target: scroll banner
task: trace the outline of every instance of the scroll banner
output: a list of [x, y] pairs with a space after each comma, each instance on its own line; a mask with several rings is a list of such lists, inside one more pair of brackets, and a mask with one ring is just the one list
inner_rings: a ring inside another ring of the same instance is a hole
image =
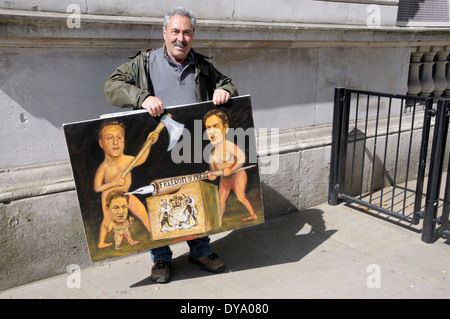
[[208, 102], [178, 106], [166, 110], [164, 118], [154, 118], [144, 110], [115, 113], [96, 119], [63, 125], [91, 261], [97, 261], [133, 253], [226, 231], [264, 223], [264, 217], [251, 102], [250, 96], [239, 96], [219, 108]]

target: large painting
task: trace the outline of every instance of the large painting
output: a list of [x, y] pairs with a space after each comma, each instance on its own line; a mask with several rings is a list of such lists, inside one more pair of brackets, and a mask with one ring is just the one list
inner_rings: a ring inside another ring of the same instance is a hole
[[201, 237], [207, 235], [257, 224], [264, 222], [264, 216], [257, 157], [255, 136], [250, 95], [232, 98], [226, 105], [218, 107], [209, 102], [179, 106], [168, 109], [162, 117], [154, 118], [144, 110], [116, 113], [103, 116], [99, 119], [67, 124], [63, 125], [91, 259], [97, 261]]

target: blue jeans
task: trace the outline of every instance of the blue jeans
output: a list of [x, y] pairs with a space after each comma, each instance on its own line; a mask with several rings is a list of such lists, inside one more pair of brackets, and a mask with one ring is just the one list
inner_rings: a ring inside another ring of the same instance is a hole
[[[208, 237], [204, 237], [192, 240], [187, 241], [187, 243], [190, 248], [190, 255], [195, 258], [199, 258], [207, 256], [212, 253], [209, 243], [210, 243], [210, 238]], [[165, 261], [170, 262], [172, 259], [172, 252], [169, 246], [165, 246], [156, 248], [150, 250], [152, 262], [161, 261]]]

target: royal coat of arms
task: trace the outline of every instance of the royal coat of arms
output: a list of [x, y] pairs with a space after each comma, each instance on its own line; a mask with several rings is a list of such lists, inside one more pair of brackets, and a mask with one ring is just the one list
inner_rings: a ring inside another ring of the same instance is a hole
[[161, 225], [161, 232], [170, 232], [176, 229], [182, 230], [185, 229], [190, 229], [198, 225], [197, 217], [198, 213], [198, 208], [196, 203], [196, 199], [192, 196], [187, 196], [184, 194], [180, 195], [175, 195], [167, 201], [167, 199], [161, 199], [160, 204], [159, 221]]

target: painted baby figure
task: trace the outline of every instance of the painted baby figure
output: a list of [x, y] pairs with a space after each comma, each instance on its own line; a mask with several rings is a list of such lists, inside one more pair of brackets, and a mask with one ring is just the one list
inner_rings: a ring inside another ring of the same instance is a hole
[[120, 246], [121, 244], [124, 237], [132, 247], [140, 242], [138, 241], [134, 241], [131, 236], [130, 229], [133, 226], [134, 218], [130, 216], [127, 220], [128, 214], [129, 195], [124, 195], [123, 191], [117, 191], [117, 190], [109, 193], [106, 199], [106, 208], [110, 216], [111, 221], [108, 226], [108, 232], [113, 231], [114, 235], [115, 249], [118, 250], [122, 248]]

